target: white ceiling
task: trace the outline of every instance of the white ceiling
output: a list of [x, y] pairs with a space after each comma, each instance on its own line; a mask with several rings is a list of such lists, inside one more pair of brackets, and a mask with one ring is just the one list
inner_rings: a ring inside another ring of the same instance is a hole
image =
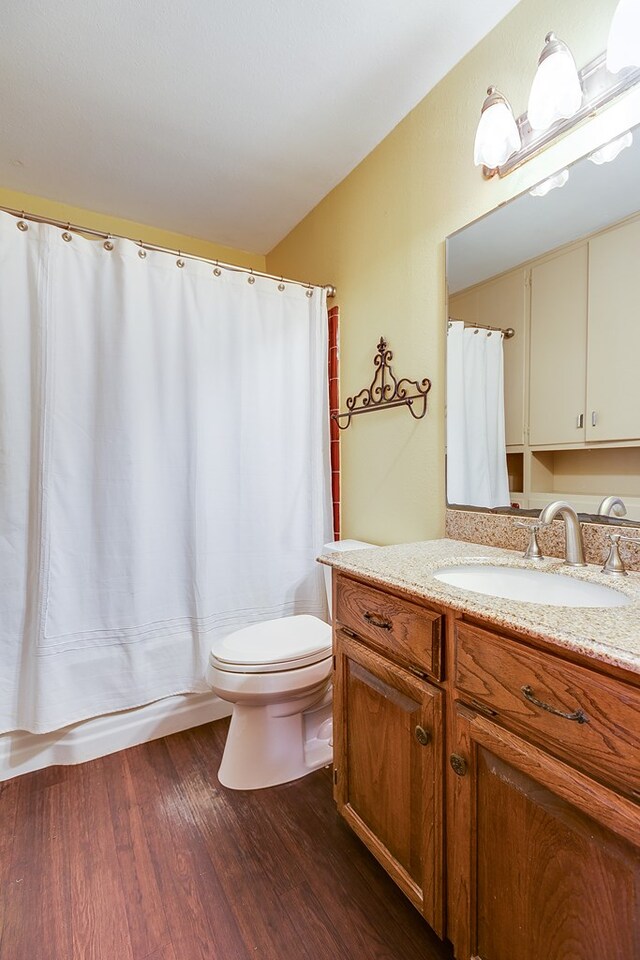
[[0, 185], [261, 253], [267, 252], [336, 185], [513, 6], [518, 0], [400, 0], [173, 0], [3, 0], [0, 26]]

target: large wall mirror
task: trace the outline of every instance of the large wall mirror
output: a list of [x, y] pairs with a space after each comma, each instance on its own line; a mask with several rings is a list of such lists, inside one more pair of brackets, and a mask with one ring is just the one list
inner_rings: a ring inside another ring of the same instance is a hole
[[[623, 508], [604, 498], [618, 496], [625, 502], [627, 522], [640, 525], [640, 127], [626, 140], [583, 158], [531, 192], [527, 192], [447, 238], [448, 327], [447, 346], [447, 492], [450, 505], [536, 513], [552, 499], [568, 499], [579, 513], [601, 521], [599, 513], [617, 515]], [[625, 146], [614, 159], [606, 160], [618, 146]]]

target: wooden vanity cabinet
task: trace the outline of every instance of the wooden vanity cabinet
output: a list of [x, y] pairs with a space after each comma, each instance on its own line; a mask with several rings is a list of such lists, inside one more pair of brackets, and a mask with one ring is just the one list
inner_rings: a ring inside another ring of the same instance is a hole
[[[378, 638], [356, 633], [351, 628], [338, 625], [335, 631], [334, 718], [334, 791], [339, 812], [439, 935], [444, 936], [443, 812], [443, 691], [419, 674], [422, 666], [416, 661], [410, 670], [405, 649], [401, 663], [393, 660], [391, 651], [380, 653]], [[409, 636], [417, 636], [416, 623], [409, 623], [414, 605], [392, 597], [392, 603], [397, 606], [397, 619], [390, 632], [400, 624], [409, 627]], [[359, 585], [348, 582], [349, 591]], [[363, 596], [370, 600], [365, 586]]]
[[334, 626], [335, 660], [334, 719], [335, 795], [339, 811], [439, 935], [452, 941], [456, 960], [640, 960], [640, 690], [634, 678], [582, 658], [556, 652], [449, 611], [441, 611], [334, 572]]
[[447, 839], [451, 874], [448, 931], [459, 960], [575, 960], [640, 958], [640, 747], [640, 691], [622, 682], [474, 625], [458, 621], [454, 633], [454, 708], [450, 749], [449, 808], [452, 818]]
[[458, 705], [455, 720], [457, 739], [454, 754], [460, 764], [452, 786], [451, 863], [458, 895], [447, 926], [458, 960], [560, 960], [629, 960], [640, 957], [640, 812], [637, 805], [508, 731], [486, 717]]

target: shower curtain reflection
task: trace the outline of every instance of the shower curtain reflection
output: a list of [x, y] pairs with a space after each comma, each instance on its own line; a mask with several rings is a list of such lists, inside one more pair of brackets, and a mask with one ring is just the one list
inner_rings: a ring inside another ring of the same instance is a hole
[[503, 336], [501, 332], [466, 327], [462, 321], [449, 321], [447, 343], [447, 497], [449, 504], [465, 504], [477, 506], [493, 507], [509, 505], [509, 493], [505, 439], [503, 351]]

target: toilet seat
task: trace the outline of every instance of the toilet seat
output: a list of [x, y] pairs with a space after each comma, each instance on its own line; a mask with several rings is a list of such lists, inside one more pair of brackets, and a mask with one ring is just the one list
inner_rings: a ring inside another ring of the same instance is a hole
[[211, 666], [222, 671], [232, 673], [280, 673], [316, 664], [330, 657], [332, 652], [331, 626], [318, 618], [308, 615], [297, 615], [259, 623], [236, 631], [214, 644], [209, 659]]

